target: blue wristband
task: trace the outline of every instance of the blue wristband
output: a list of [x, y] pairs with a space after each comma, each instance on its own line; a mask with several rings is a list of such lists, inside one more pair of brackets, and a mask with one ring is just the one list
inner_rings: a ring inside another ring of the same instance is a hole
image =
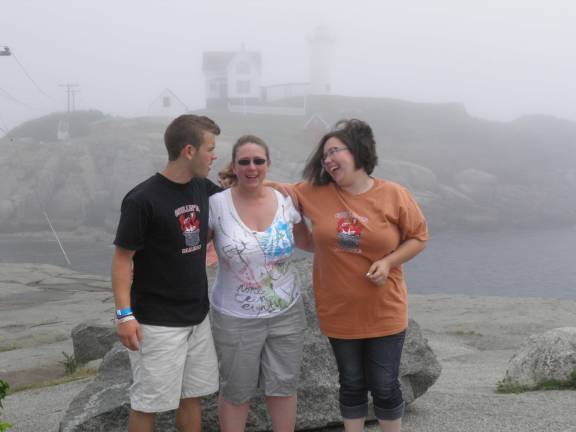
[[116, 318], [119, 319], [128, 316], [133, 315], [133, 312], [130, 306], [125, 308], [116, 310]]

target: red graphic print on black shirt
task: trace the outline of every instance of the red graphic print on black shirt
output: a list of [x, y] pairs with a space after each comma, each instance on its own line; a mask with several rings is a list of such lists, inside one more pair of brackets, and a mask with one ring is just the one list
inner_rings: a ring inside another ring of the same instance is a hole
[[186, 248], [181, 249], [183, 254], [192, 252], [201, 249], [200, 238], [200, 228], [199, 209], [197, 205], [187, 205], [177, 209], [174, 216], [178, 217], [178, 221], [185, 240]]

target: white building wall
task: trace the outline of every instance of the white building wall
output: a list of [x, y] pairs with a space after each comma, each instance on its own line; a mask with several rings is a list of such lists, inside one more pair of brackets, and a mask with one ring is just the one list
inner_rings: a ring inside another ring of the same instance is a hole
[[228, 98], [253, 98], [260, 99], [261, 95], [261, 72], [260, 67], [256, 62], [253, 57], [244, 52], [239, 52], [230, 63], [228, 67]]
[[331, 64], [333, 40], [326, 30], [318, 28], [309, 39], [310, 69], [310, 82], [311, 86], [310, 93], [316, 95], [325, 95], [331, 93]]
[[310, 92], [310, 84], [306, 83], [300, 83], [298, 84], [292, 84], [278, 85], [270, 86], [265, 88], [265, 100], [269, 102], [292, 97], [302, 97], [307, 96]]
[[304, 116], [306, 113], [306, 106], [298, 107], [270, 107], [258, 105], [242, 104], [234, 105], [229, 102], [227, 106], [229, 112], [248, 114], [280, 115], [289, 116]]
[[181, 101], [170, 91], [164, 91], [150, 104], [147, 111], [147, 115], [152, 116], [157, 116], [174, 117], [185, 113], [189, 111], [187, 106]]

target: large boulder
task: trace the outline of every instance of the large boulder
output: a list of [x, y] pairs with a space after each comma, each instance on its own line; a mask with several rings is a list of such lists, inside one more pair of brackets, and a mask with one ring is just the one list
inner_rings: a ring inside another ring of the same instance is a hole
[[400, 160], [381, 160], [378, 165], [373, 171], [375, 176], [391, 180], [398, 183], [411, 190], [424, 191], [434, 191], [438, 188], [437, 178], [434, 172], [428, 168], [411, 162]]
[[[338, 400], [338, 375], [330, 346], [326, 338], [320, 333], [315, 313], [311, 284], [311, 262], [307, 259], [297, 263], [298, 273], [302, 278], [303, 293], [308, 324], [304, 340], [304, 352], [298, 396], [297, 430], [303, 430], [326, 427], [341, 422]], [[87, 386], [71, 403], [60, 425], [60, 432], [101, 431], [113, 432], [126, 430], [129, 407], [128, 392], [131, 382], [131, 376], [127, 351], [118, 343], [105, 357], [94, 381]], [[427, 391], [440, 375], [441, 367], [436, 357], [423, 336], [417, 323], [410, 320], [404, 347], [400, 370], [402, 389], [406, 402], [410, 403]], [[264, 400], [259, 396], [253, 400], [247, 430], [256, 431], [264, 431], [271, 430], [271, 424], [268, 417]], [[216, 397], [212, 396], [204, 399], [203, 427], [205, 431], [219, 431], [216, 408]], [[157, 420], [157, 430], [174, 431], [174, 412], [160, 415]]]
[[88, 321], [77, 325], [72, 329], [71, 334], [75, 359], [82, 364], [88, 363], [93, 360], [100, 359], [104, 357], [118, 339], [115, 327], [109, 323], [108, 325], [92, 321]]
[[510, 361], [503, 382], [509, 385], [532, 388], [545, 381], [553, 380], [563, 382], [571, 379], [571, 374], [576, 371], [576, 327], [564, 327], [550, 330], [542, 334], [530, 336]]
[[471, 168], [460, 171], [454, 175], [454, 182], [460, 191], [478, 203], [483, 204], [488, 204], [493, 201], [498, 181], [497, 177], [494, 175], [478, 169]]

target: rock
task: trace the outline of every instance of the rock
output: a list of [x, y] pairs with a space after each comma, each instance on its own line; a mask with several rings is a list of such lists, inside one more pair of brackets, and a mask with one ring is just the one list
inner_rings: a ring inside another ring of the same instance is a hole
[[435, 191], [438, 187], [436, 174], [433, 171], [423, 166], [411, 162], [400, 160], [381, 160], [373, 172], [375, 176], [391, 180], [400, 184], [408, 188], [413, 191]]
[[507, 384], [529, 387], [535, 387], [543, 381], [555, 380], [560, 381], [567, 381], [576, 369], [576, 327], [565, 327], [550, 330], [542, 334], [530, 336], [520, 349], [511, 359], [503, 381]]
[[76, 396], [69, 406], [59, 427], [59, 432], [82, 431], [122, 431], [127, 429], [127, 419], [129, 403], [128, 392], [131, 380], [129, 359], [125, 348], [118, 342], [105, 356], [95, 379]]
[[409, 404], [425, 393], [436, 381], [440, 375], [442, 368], [434, 353], [423, 336], [419, 326], [414, 320], [410, 319], [402, 354], [400, 370], [400, 379], [404, 400]]
[[72, 329], [71, 334], [73, 345], [75, 359], [82, 364], [104, 357], [118, 339], [115, 327], [91, 321], [87, 321], [76, 326]]
[[[341, 422], [338, 400], [338, 374], [328, 340], [320, 333], [315, 313], [311, 282], [312, 263], [308, 258], [297, 263], [298, 268], [297, 272], [301, 276], [308, 327], [304, 341], [304, 355], [298, 392], [297, 431], [324, 427]], [[84, 389], [71, 403], [61, 423], [60, 432], [99, 431], [113, 432], [126, 430], [129, 409], [128, 392], [131, 376], [127, 352], [118, 343], [104, 358], [95, 380]], [[441, 371], [441, 367], [435, 355], [422, 335], [418, 324], [410, 320], [402, 357], [400, 372], [402, 388], [406, 402], [410, 403], [423, 394], [437, 380]], [[252, 400], [251, 411], [248, 418], [247, 431], [264, 431], [271, 430], [271, 424], [268, 417], [264, 400], [259, 396]], [[204, 399], [203, 431], [219, 431], [216, 407], [216, 398], [214, 395]], [[158, 416], [157, 430], [174, 431], [174, 416], [172, 412]]]
[[460, 171], [454, 175], [454, 182], [460, 191], [478, 203], [483, 204], [488, 204], [493, 202], [498, 181], [497, 177], [492, 174], [476, 169], [471, 168]]
[[477, 169], [471, 168], [462, 170], [454, 175], [454, 179], [456, 184], [463, 184], [478, 185], [482, 184], [489, 185], [496, 184], [498, 181], [496, 177], [492, 174]]

